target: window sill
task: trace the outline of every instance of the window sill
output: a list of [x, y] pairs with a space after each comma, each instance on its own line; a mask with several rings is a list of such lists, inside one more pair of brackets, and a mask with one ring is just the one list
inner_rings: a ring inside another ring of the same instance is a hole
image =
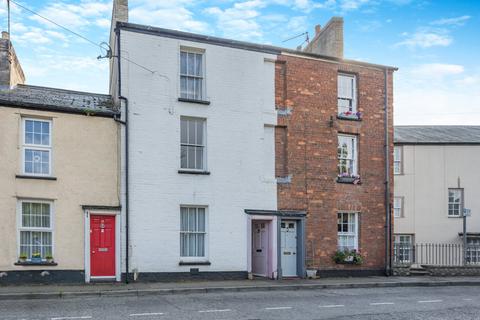
[[56, 266], [59, 265], [55, 262], [31, 262], [27, 261], [23, 262], [17, 261], [19, 262], [15, 262], [14, 265], [19, 266]]
[[202, 171], [186, 170], [178, 170], [178, 173], [181, 174], [186, 174], [203, 175], [210, 175], [210, 172], [208, 171]]
[[198, 266], [196, 265], [204, 266], [208, 266], [212, 264], [208, 261], [180, 261], [179, 264], [181, 266]]
[[356, 184], [354, 185], [362, 184], [362, 183], [360, 178], [348, 177], [337, 177], [336, 181], [337, 183], [350, 184]]
[[183, 98], [178, 98], [178, 101], [182, 102], [193, 103], [206, 105], [210, 105], [210, 101], [202, 100], [193, 99]]
[[49, 180], [56, 181], [57, 179], [56, 177], [50, 176], [44, 176], [26, 175], [16, 175], [16, 178], [19, 179], [27, 179], [44, 180]]
[[461, 215], [457, 216], [453, 216], [447, 215], [447, 218], [458, 219], [460, 219], [464, 217]]
[[337, 119], [351, 121], [362, 121], [362, 118], [359, 118], [355, 116], [350, 116], [352, 117], [347, 116], [337, 115]]

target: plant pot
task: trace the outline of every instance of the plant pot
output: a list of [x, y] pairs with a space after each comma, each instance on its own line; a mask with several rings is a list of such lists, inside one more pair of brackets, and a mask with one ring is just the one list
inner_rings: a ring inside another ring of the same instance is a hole
[[25, 263], [26, 262], [26, 258], [20, 258], [17, 260], [21, 263]]
[[53, 263], [54, 262], [53, 258], [47, 258], [46, 261], [48, 263]]
[[316, 279], [317, 277], [317, 270], [315, 269], [307, 269], [306, 272], [307, 278], [310, 279]]
[[40, 257], [31, 257], [31, 262], [34, 263], [40, 263], [42, 262], [42, 258]]

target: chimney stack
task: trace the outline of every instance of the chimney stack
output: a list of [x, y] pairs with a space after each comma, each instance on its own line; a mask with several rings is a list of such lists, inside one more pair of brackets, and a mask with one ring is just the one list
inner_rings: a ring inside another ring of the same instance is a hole
[[306, 47], [303, 52], [307, 52], [339, 58], [343, 58], [343, 17], [332, 17], [328, 22], [322, 29], [320, 25], [315, 25], [315, 36], [312, 40]]
[[0, 46], [0, 89], [8, 89], [13, 87], [19, 84], [25, 83], [25, 77], [22, 69], [10, 40], [9, 33], [4, 31], [1, 33]]

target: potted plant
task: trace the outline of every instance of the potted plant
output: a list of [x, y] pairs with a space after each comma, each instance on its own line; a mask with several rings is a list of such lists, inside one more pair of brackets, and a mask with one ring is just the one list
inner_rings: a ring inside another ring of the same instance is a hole
[[54, 262], [53, 257], [51, 254], [47, 254], [45, 258], [47, 263], [52, 263]]
[[335, 263], [340, 264], [352, 264], [359, 265], [363, 263], [363, 258], [359, 251], [355, 250], [340, 250], [336, 251], [332, 258]]
[[344, 173], [338, 174], [337, 177], [337, 181], [346, 183], [361, 184], [361, 180], [359, 175], [350, 174], [345, 172]]
[[40, 263], [42, 262], [42, 258], [40, 253], [33, 253], [31, 257], [31, 262], [36, 263]]
[[21, 253], [19, 256], [19, 262], [21, 263], [25, 263], [27, 259], [27, 254], [25, 253]]

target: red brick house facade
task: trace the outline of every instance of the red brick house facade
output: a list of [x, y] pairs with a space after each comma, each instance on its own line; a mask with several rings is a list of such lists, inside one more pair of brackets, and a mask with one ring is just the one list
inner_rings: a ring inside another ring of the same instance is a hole
[[[276, 64], [275, 79], [275, 98], [279, 113], [276, 131], [276, 175], [278, 179], [278, 210], [302, 210], [307, 212], [305, 237], [306, 263], [309, 269], [316, 268], [320, 275], [351, 275], [384, 274], [388, 264], [387, 239], [387, 206], [386, 187], [386, 147], [385, 105], [387, 100], [389, 158], [388, 169], [390, 181], [393, 181], [393, 79], [393, 68], [304, 53], [291, 53], [279, 54]], [[355, 103], [361, 119], [344, 119], [338, 115], [338, 74], [344, 74], [355, 79]], [[362, 264], [335, 263], [332, 258], [339, 247], [339, 228], [346, 232], [347, 226], [356, 229], [356, 235], [345, 235], [341, 241], [356, 241], [356, 248], [363, 258]], [[352, 152], [356, 153], [354, 179], [339, 179], [339, 134], [352, 140]], [[390, 200], [393, 194], [393, 184], [390, 184]], [[339, 219], [347, 224], [339, 227]]]

